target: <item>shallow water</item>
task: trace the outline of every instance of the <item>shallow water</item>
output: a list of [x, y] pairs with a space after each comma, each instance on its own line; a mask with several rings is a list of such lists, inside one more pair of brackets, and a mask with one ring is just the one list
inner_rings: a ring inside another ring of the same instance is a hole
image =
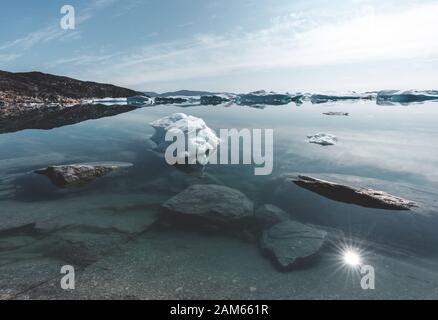
[[[438, 126], [438, 104], [432, 103], [404, 106], [378, 106], [373, 102], [272, 106], [261, 109], [239, 106], [160, 106], [144, 108], [115, 116], [50, 130], [26, 130], [0, 136], [0, 298], [237, 298], [438, 298]], [[285, 273], [276, 269], [269, 259], [261, 255], [255, 244], [246, 243], [227, 235], [164, 229], [153, 225], [161, 203], [192, 184], [208, 181], [239, 189], [257, 204], [272, 203], [288, 211], [293, 219], [317, 225], [339, 236], [335, 246], [352, 242], [363, 251], [363, 261], [376, 269], [376, 290], [361, 290], [359, 275], [340, 267], [339, 254], [335, 249], [324, 250], [316, 264], [308, 268]], [[210, 128], [217, 130], [224, 128], [274, 128], [274, 170], [271, 176], [254, 176], [254, 166], [208, 165], [203, 176], [184, 172], [169, 166], [153, 151], [154, 145], [149, 139], [154, 131], [147, 123], [175, 112], [181, 112], [203, 118]], [[309, 173], [381, 190], [418, 202], [420, 207], [412, 211], [396, 211], [365, 208], [333, 201], [295, 186], [288, 194], [275, 194], [272, 187], [272, 178], [283, 173]], [[56, 164], [66, 164], [79, 162], [126, 162], [134, 164], [79, 188], [57, 189], [46, 177], [33, 174], [33, 170]], [[72, 264], [77, 270], [77, 288], [71, 292], [59, 289], [60, 265]], [[325, 147], [308, 143], [305, 136], [321, 132], [333, 134], [339, 138], [337, 145]], [[348, 111], [350, 116], [325, 116], [326, 111]]]

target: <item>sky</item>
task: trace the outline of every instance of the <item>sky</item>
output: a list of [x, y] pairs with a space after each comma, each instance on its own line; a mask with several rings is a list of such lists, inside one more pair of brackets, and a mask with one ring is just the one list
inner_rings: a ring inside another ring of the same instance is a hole
[[[162, 92], [183, 89], [238, 92], [246, 92], [263, 89], [284, 92], [300, 92], [396, 89], [438, 89], [438, 1], [378, 0], [123, 0], [2, 0], [0, 6], [0, 70], [15, 72], [39, 71], [81, 79], [114, 84], [138, 90]], [[63, 15], [60, 10], [63, 5], [72, 5], [75, 10], [75, 29], [61, 29], [60, 22]]]

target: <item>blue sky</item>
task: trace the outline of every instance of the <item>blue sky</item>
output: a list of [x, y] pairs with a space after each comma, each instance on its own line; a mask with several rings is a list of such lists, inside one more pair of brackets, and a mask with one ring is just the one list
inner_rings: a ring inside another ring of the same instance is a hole
[[[262, 89], [282, 91], [368, 90], [385, 89], [438, 89], [438, 1], [374, 0], [128, 0], [50, 0], [44, 1], [2, 0], [0, 16], [0, 69], [10, 71], [28, 71], [35, 70], [89, 80], [112, 83], [140, 90], [157, 91], [188, 89], [241, 92]], [[63, 31], [59, 24], [61, 17], [60, 8], [66, 4], [74, 6], [76, 13], [76, 29]]]

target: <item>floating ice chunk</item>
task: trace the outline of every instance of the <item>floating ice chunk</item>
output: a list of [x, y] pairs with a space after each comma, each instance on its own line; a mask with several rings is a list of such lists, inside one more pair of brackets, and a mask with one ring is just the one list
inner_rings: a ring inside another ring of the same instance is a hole
[[389, 90], [384, 91], [380, 91], [377, 96], [377, 104], [394, 103], [402, 103], [400, 104], [407, 103], [405, 104], [411, 103], [428, 101], [433, 100], [438, 100], [438, 91], [434, 90], [424, 91], [409, 90], [405, 91]]
[[336, 136], [331, 134], [319, 133], [317, 134], [308, 136], [309, 142], [310, 143], [319, 144], [325, 146], [331, 145], [335, 145], [336, 144], [338, 140]]
[[181, 151], [176, 155], [178, 159], [183, 160], [187, 163], [197, 163], [204, 165], [208, 163], [209, 158], [216, 150], [220, 142], [219, 138], [213, 130], [206, 125], [203, 119], [181, 113], [175, 113], [171, 115], [157, 120], [149, 124], [157, 131], [151, 139], [157, 144], [157, 149], [163, 153], [172, 142], [170, 141], [165, 141], [166, 132], [172, 132], [176, 134], [183, 132], [186, 140], [186, 149]]

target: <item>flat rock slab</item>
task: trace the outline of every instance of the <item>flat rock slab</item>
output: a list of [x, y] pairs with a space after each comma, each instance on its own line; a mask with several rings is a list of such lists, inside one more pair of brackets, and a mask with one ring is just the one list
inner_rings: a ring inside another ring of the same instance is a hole
[[312, 260], [319, 252], [325, 243], [327, 236], [327, 232], [303, 224], [298, 222], [289, 220], [275, 225], [263, 233], [260, 244], [262, 250], [271, 254], [282, 269], [292, 269]]
[[297, 185], [301, 187], [333, 200], [357, 205], [370, 208], [394, 210], [410, 210], [411, 208], [418, 207], [417, 203], [389, 194], [385, 192], [367, 188], [357, 188], [307, 176], [299, 175], [297, 179], [293, 182]]
[[211, 222], [224, 223], [230, 225], [238, 224], [241, 220], [245, 220], [254, 216], [253, 206], [253, 202], [248, 199], [245, 195], [238, 190], [223, 186], [210, 184], [204, 185], [197, 184], [189, 187], [185, 190], [163, 203], [164, 208], [180, 216], [180, 218], [184, 217], [188, 219], [191, 217], [198, 218]]
[[89, 164], [83, 163], [85, 164], [75, 164], [55, 166], [50, 166], [45, 169], [36, 170], [35, 173], [46, 175], [52, 182], [55, 186], [62, 188], [81, 185], [103, 176], [121, 167], [131, 166], [131, 164], [119, 163], [103, 163]]

